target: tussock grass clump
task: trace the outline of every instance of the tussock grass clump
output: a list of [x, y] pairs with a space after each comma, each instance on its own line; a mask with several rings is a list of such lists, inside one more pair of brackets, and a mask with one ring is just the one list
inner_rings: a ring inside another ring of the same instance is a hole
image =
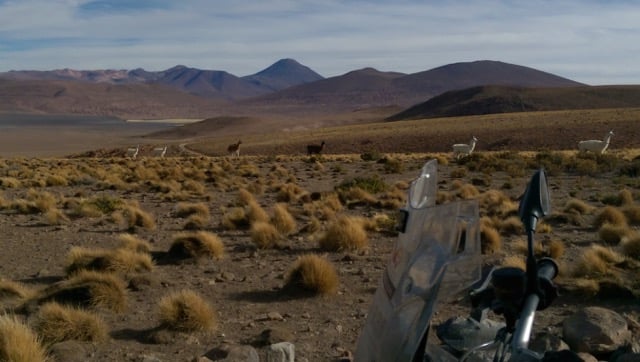
[[578, 261], [574, 266], [573, 275], [579, 277], [596, 278], [615, 274], [612, 266], [624, 261], [624, 257], [610, 248], [598, 245], [594, 245], [585, 251]]
[[296, 184], [289, 182], [280, 186], [277, 191], [276, 200], [279, 202], [283, 202], [288, 203], [297, 200], [300, 195], [304, 194], [304, 190]]
[[269, 216], [267, 212], [261, 207], [257, 201], [250, 201], [247, 206], [248, 211], [247, 212], [248, 219], [250, 224], [257, 222], [264, 222], [269, 221]]
[[249, 191], [245, 188], [240, 188], [238, 191], [238, 200], [239, 206], [246, 206], [250, 204], [251, 203], [257, 203], [256, 197]]
[[287, 274], [284, 290], [292, 290], [301, 289], [316, 294], [326, 295], [335, 293], [339, 285], [339, 279], [335, 268], [332, 263], [325, 258], [317, 255], [309, 254], [299, 257], [294, 263]]
[[498, 226], [498, 230], [503, 234], [507, 235], [522, 234], [524, 231], [524, 227], [521, 220], [516, 216], [512, 216], [502, 220], [496, 220], [496, 225]]
[[339, 191], [339, 195], [341, 199], [345, 204], [350, 206], [355, 205], [361, 204], [368, 205], [375, 205], [378, 203], [378, 199], [373, 195], [369, 192], [359, 187], [353, 187]]
[[33, 323], [33, 328], [43, 340], [47, 344], [52, 344], [69, 340], [85, 341], [90, 342], [104, 342], [108, 337], [108, 328], [105, 322], [99, 316], [92, 312], [52, 302], [43, 305], [35, 316]]
[[586, 214], [590, 214], [596, 209], [594, 206], [590, 205], [582, 200], [573, 198], [570, 198], [566, 203], [563, 209], [563, 211], [568, 213], [573, 212], [581, 215]]
[[369, 177], [357, 177], [351, 180], [346, 180], [337, 186], [336, 187], [337, 190], [347, 190], [351, 188], [357, 187], [361, 189], [370, 193], [375, 194], [386, 191], [388, 186], [382, 178], [377, 175]]
[[130, 230], [134, 230], [136, 226], [139, 227], [150, 230], [154, 230], [156, 227], [156, 223], [154, 217], [149, 213], [141, 209], [137, 202], [133, 201], [125, 205], [120, 212], [123, 218], [125, 226]]
[[128, 250], [134, 251], [140, 253], [149, 253], [151, 250], [151, 244], [147, 241], [140, 238], [132, 234], [126, 233], [121, 233], [117, 238], [120, 243], [119, 247]]
[[219, 237], [215, 234], [205, 231], [198, 231], [196, 232], [185, 232], [179, 233], [173, 238], [173, 242], [167, 254], [170, 258], [177, 259], [191, 259], [212, 258], [219, 259], [223, 257], [224, 253], [224, 245]]
[[127, 302], [127, 296], [124, 281], [113, 274], [85, 270], [79, 272], [68, 279], [56, 283], [44, 289], [38, 296], [38, 300], [41, 304], [53, 301], [63, 304], [75, 305], [80, 307], [99, 308], [103, 308], [117, 312], [121, 312], [126, 308]]
[[483, 254], [489, 254], [494, 253], [502, 249], [502, 240], [500, 235], [498, 231], [493, 227], [485, 224], [481, 224], [480, 232], [481, 242], [481, 249]]
[[629, 234], [623, 238], [621, 242], [622, 252], [627, 256], [640, 261], [640, 232], [636, 231]]
[[4, 188], [18, 188], [22, 186], [22, 183], [17, 178], [13, 177], [0, 177], [0, 185]]
[[286, 204], [282, 203], [277, 203], [273, 209], [273, 214], [271, 218], [271, 222], [280, 233], [286, 235], [293, 233], [296, 230], [297, 226], [295, 219], [288, 210]]
[[622, 211], [624, 214], [626, 218], [628, 223], [634, 225], [640, 225], [640, 205], [635, 204], [633, 205], [622, 206]]
[[44, 362], [48, 360], [45, 349], [41, 344], [37, 335], [27, 326], [18, 320], [15, 316], [9, 315], [2, 315], [0, 318], [0, 360], [14, 362]]
[[217, 328], [217, 318], [216, 313], [212, 306], [208, 303], [199, 295], [195, 292], [190, 290], [182, 290], [168, 295], [162, 298], [158, 305], [158, 310], [161, 327], [176, 331], [189, 332], [210, 331]]
[[0, 279], [0, 311], [16, 307], [20, 305], [31, 298], [36, 294], [35, 291], [20, 283], [9, 280], [4, 279]]
[[479, 200], [481, 208], [485, 210], [485, 214], [491, 216], [496, 216], [505, 217], [517, 214], [518, 204], [512, 200], [504, 193], [498, 190], [488, 190], [480, 195]]
[[605, 223], [599, 228], [598, 233], [599, 238], [606, 244], [611, 245], [618, 245], [622, 239], [624, 237], [630, 233], [631, 229], [625, 224], [620, 225], [616, 225]]
[[177, 217], [183, 218], [187, 218], [192, 215], [196, 214], [204, 217], [208, 219], [210, 216], [210, 211], [208, 205], [201, 202], [199, 203], [181, 202], [177, 204], [175, 213]]
[[183, 227], [186, 230], [200, 230], [205, 228], [209, 222], [209, 218], [208, 217], [197, 214], [192, 214], [187, 218]]
[[242, 207], [235, 207], [226, 211], [223, 216], [221, 222], [222, 227], [229, 230], [242, 229], [249, 228], [250, 224], [248, 216], [244, 208]]
[[501, 266], [504, 267], [512, 267], [517, 268], [522, 270], [526, 270], [526, 261], [524, 256], [518, 255], [512, 255], [505, 257], [502, 261]]
[[319, 238], [319, 247], [323, 250], [330, 251], [353, 250], [362, 250], [368, 246], [368, 237], [363, 225], [361, 219], [344, 215], [336, 218], [328, 227], [327, 231]]
[[132, 250], [121, 248], [113, 250], [94, 249], [90, 249], [79, 247], [73, 247], [68, 253], [65, 271], [70, 275], [83, 270], [89, 270], [109, 272], [125, 275], [136, 273], [147, 272], [153, 270], [153, 262], [149, 254], [136, 252]]
[[279, 232], [275, 226], [267, 222], [261, 221], [252, 224], [250, 232], [252, 242], [260, 249], [265, 249], [272, 248], [277, 246], [281, 236]]
[[43, 215], [45, 220], [48, 225], [60, 225], [68, 223], [70, 220], [62, 210], [56, 208], [53, 208], [46, 210]]
[[611, 206], [605, 206], [598, 211], [595, 216], [592, 223], [593, 227], [598, 228], [607, 223], [617, 226], [622, 226], [627, 224], [626, 218], [623, 212], [619, 209], [615, 207]]

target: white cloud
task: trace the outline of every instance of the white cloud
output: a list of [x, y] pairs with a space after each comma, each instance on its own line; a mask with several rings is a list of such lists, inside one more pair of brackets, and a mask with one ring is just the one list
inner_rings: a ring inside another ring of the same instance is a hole
[[531, 67], [590, 84], [617, 83], [640, 83], [640, 74], [635, 70], [633, 57], [640, 49], [638, 44], [640, 9], [631, 2], [590, 0], [517, 2], [513, 1], [420, 1], [276, 0], [269, 1], [141, 0], [135, 9], [126, 8], [127, 1], [102, 0], [95, 6], [90, 1], [72, 0], [18, 0], [0, 2], [0, 63], [1, 71], [12, 69], [51, 69], [65, 67], [80, 69], [108, 68], [162, 70], [178, 64], [209, 69], [226, 70], [237, 75], [247, 75], [263, 69], [280, 58], [291, 57], [328, 77], [369, 66], [385, 71], [416, 72], [454, 62], [484, 59], [499, 60]]

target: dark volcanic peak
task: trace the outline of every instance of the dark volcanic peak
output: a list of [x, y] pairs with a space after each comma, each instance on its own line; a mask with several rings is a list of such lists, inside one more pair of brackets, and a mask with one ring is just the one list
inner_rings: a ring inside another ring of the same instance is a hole
[[478, 86], [465, 89], [446, 92], [407, 109], [388, 118], [389, 121], [413, 119], [504, 113], [531, 111], [543, 111], [579, 109], [614, 108], [633, 108], [640, 107], [640, 86], [611, 86], [543, 87]]
[[426, 83], [436, 95], [446, 91], [484, 85], [503, 85], [529, 87], [554, 87], [577, 86], [584, 84], [531, 68], [497, 61], [481, 60], [482, 61], [464, 62], [449, 64], [426, 71], [411, 74], [395, 81], [397, 86], [407, 89], [424, 89]]
[[278, 61], [267, 68], [257, 73], [241, 78], [259, 86], [267, 88], [273, 91], [277, 91], [297, 85], [314, 82], [319, 80], [324, 79], [321, 75], [292, 59], [289, 58]]

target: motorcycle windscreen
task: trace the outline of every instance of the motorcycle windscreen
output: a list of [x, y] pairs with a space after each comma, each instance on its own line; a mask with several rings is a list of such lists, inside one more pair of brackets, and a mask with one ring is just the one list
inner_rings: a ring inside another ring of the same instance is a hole
[[[391, 255], [379, 286], [375, 293], [365, 324], [358, 341], [355, 356], [355, 361], [407, 361], [413, 358], [425, 333], [437, 302], [461, 291], [479, 279], [480, 275], [480, 247], [478, 205], [476, 200], [463, 201], [431, 207], [429, 197], [420, 197], [414, 188], [418, 183], [414, 182], [410, 188], [407, 209], [407, 220], [404, 230], [400, 235]], [[428, 182], [435, 182], [435, 171], [428, 162], [423, 169], [433, 173]], [[424, 183], [419, 191], [424, 194], [435, 190]]]

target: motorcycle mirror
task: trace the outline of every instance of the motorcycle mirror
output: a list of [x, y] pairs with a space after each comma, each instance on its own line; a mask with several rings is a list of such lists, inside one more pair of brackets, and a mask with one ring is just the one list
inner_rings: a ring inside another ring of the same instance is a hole
[[550, 210], [550, 197], [545, 173], [543, 169], [539, 169], [532, 177], [527, 187], [519, 205], [518, 213], [524, 225], [527, 232], [535, 231], [537, 220], [549, 214]]

